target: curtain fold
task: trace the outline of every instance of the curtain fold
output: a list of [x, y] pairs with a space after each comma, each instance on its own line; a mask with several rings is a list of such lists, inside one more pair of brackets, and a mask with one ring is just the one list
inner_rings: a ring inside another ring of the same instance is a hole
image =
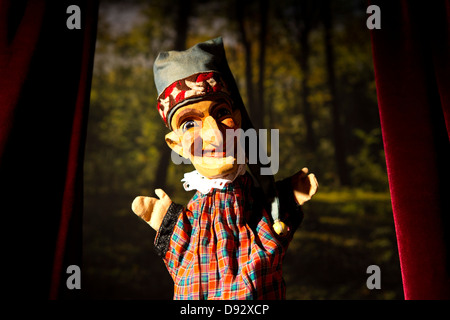
[[379, 109], [395, 225], [397, 236], [405, 299], [450, 299], [449, 257], [450, 237], [450, 211], [448, 187], [450, 180], [450, 117], [450, 61], [449, 38], [450, 1], [440, 0], [425, 3], [413, 1], [373, 1], [369, 3], [380, 7], [381, 13], [381, 29], [371, 30], [372, 48]]
[[[0, 211], [3, 230], [2, 272], [5, 277], [4, 290], [11, 297], [41, 298], [45, 299], [78, 298], [81, 290], [68, 290], [65, 280], [71, 275], [66, 273], [68, 265], [78, 265], [82, 269], [82, 258], [83, 160], [95, 44], [98, 9], [98, 1], [0, 0]], [[66, 10], [71, 4], [80, 7], [80, 29], [69, 29], [65, 22], [74, 13]]]

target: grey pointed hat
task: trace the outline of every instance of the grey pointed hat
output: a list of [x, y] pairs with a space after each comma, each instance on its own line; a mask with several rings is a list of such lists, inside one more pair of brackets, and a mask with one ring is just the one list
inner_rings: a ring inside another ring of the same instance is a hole
[[244, 124], [248, 119], [247, 114], [233, 76], [228, 65], [226, 57], [222, 38], [219, 37], [214, 39], [199, 43], [188, 49], [183, 51], [172, 51], [160, 52], [155, 61], [154, 66], [154, 77], [158, 95], [157, 106], [159, 112], [167, 127], [171, 129], [171, 117], [178, 108], [187, 104], [209, 97], [219, 95], [231, 101], [234, 108], [240, 108]]

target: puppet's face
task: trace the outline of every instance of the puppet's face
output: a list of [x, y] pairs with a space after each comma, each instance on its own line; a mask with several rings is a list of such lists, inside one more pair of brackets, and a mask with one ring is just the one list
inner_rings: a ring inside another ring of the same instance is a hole
[[189, 158], [196, 169], [199, 173], [209, 178], [215, 178], [235, 172], [238, 167], [237, 160], [237, 148], [239, 148], [236, 137], [232, 135], [226, 135], [227, 129], [237, 130], [241, 126], [241, 116], [238, 110], [233, 111], [231, 106], [225, 99], [212, 99], [210, 100], [202, 100], [179, 108], [174, 114], [171, 121], [173, 131], [166, 135], [166, 141], [173, 150], [184, 157]]

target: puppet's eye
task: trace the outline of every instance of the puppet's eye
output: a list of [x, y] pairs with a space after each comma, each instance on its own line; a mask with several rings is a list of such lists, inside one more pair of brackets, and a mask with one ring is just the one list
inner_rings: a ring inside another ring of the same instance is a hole
[[181, 127], [182, 131], [185, 132], [188, 130], [197, 126], [197, 123], [193, 120], [188, 120], [184, 122]]
[[231, 111], [227, 108], [223, 107], [219, 109], [216, 113], [216, 118], [219, 119], [223, 117], [231, 115]]

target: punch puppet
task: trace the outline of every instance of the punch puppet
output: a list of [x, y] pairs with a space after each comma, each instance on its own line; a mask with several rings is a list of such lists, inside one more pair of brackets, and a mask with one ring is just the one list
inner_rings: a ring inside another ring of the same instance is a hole
[[165, 137], [168, 146], [175, 152], [191, 161], [196, 171], [185, 174], [183, 181], [185, 190], [197, 190], [187, 206], [174, 203], [162, 189], [155, 190], [157, 197], [136, 196], [131, 209], [157, 231], [154, 244], [157, 253], [163, 260], [174, 282], [174, 299], [284, 299], [286, 290], [282, 274], [282, 261], [293, 234], [303, 219], [302, 205], [314, 195], [318, 187], [317, 179], [304, 168], [291, 177], [275, 182], [273, 174], [267, 174], [260, 161], [249, 161], [249, 147], [242, 138], [245, 133], [254, 129], [247, 113], [226, 59], [222, 38], [217, 38], [196, 45], [185, 51], [160, 52], [154, 64], [154, 75], [158, 94], [157, 107], [164, 122], [170, 131]]

